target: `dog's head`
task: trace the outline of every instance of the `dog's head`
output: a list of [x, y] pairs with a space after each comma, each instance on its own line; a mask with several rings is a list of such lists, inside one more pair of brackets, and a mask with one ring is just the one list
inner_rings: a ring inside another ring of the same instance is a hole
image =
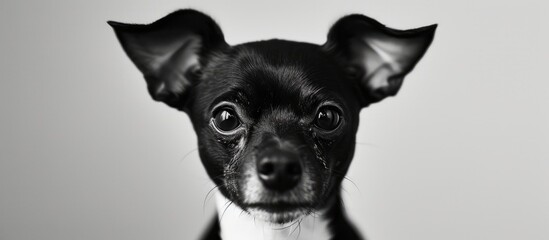
[[199, 151], [205, 169], [224, 196], [252, 215], [274, 222], [287, 222], [324, 207], [336, 194], [353, 157], [359, 113], [362, 108], [397, 93], [406, 74], [410, 72], [428, 48], [433, 38], [436, 25], [405, 31], [388, 28], [374, 20], [362, 15], [350, 15], [338, 20], [328, 33], [328, 40], [324, 45], [278, 40], [260, 41], [231, 46], [226, 43], [221, 29], [210, 17], [193, 10], [179, 10], [149, 25], [134, 25], [110, 22], [127, 54], [144, 75], [151, 98], [188, 113], [198, 137]]

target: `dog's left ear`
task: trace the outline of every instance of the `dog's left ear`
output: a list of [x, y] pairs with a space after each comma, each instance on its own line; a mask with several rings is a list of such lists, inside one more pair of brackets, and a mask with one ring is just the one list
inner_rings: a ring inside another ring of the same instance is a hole
[[396, 95], [402, 84], [404, 78], [414, 67], [424, 54], [432, 41], [437, 24], [410, 30], [398, 30], [387, 27], [373, 19], [362, 15], [349, 15], [338, 20], [329, 31], [327, 42], [323, 45], [323, 49], [335, 56], [343, 65], [349, 76], [359, 81], [364, 93], [363, 107], [379, 101], [387, 97]]
[[127, 24], [110, 21], [108, 22], [113, 28], [123, 48], [131, 60], [143, 74], [150, 94], [154, 100], [163, 102], [176, 109], [183, 110], [190, 91], [206, 57], [213, 52], [228, 47], [220, 28], [210, 17], [200, 12], [190, 9], [185, 9], [174, 12], [150, 24], [143, 25], [137, 24]]

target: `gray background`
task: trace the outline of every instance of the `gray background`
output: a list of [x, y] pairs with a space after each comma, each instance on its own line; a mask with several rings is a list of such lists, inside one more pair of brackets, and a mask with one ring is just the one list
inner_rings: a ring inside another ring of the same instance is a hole
[[549, 6], [541, 0], [507, 1], [443, 1], [421, 0], [345, 1], [215, 1], [5, 1], [0, 2], [0, 113], [0, 240], [61, 239], [195, 239], [213, 212], [213, 201], [202, 202], [212, 186], [199, 161], [196, 151], [196, 140], [187, 116], [149, 99], [142, 76], [124, 54], [106, 20], [148, 23], [178, 8], [193, 7], [211, 14], [220, 24], [230, 44], [275, 37], [323, 44], [328, 27], [343, 14], [364, 13], [396, 28], [411, 28], [434, 23], [440, 23], [434, 43], [416, 69], [408, 76], [398, 96], [362, 111], [356, 156], [349, 175], [356, 185], [346, 182], [344, 195], [349, 214], [363, 232], [372, 240], [474, 240], [549, 239], [549, 80], [546, 74], [549, 67]]

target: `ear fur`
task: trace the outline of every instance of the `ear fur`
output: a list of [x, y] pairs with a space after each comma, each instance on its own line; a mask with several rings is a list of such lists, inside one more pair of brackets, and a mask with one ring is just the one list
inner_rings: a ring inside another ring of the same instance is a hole
[[163, 102], [170, 106], [180, 110], [183, 109], [190, 89], [194, 83], [196, 76], [199, 72], [204, 58], [213, 51], [222, 49], [227, 47], [222, 31], [212, 18], [202, 13], [191, 9], [187, 9], [174, 12], [150, 24], [128, 24], [111, 21], [107, 22], [113, 29], [127, 55], [136, 66], [143, 74], [147, 83], [149, 92], [154, 100]]
[[328, 41], [322, 46], [326, 51], [336, 56], [344, 66], [350, 76], [360, 82], [360, 86], [365, 94], [363, 101], [363, 106], [380, 101], [387, 97], [396, 95], [402, 84], [403, 78], [410, 72], [425, 53], [433, 39], [437, 24], [409, 30], [398, 30], [387, 27], [373, 19], [362, 15], [355, 14], [344, 17], [339, 20], [333, 25], [328, 34]]

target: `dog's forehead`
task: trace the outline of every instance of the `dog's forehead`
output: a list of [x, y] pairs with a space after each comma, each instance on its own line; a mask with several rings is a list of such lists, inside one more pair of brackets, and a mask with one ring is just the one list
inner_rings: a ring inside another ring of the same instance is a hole
[[234, 71], [250, 75], [243, 77], [254, 77], [254, 73], [263, 72], [263, 74], [270, 75], [272, 78], [264, 80], [276, 81], [287, 84], [293, 81], [307, 82], [317, 85], [323, 85], [333, 83], [338, 76], [338, 69], [337, 65], [318, 45], [306, 43], [281, 40], [269, 40], [267, 41], [253, 42], [240, 45], [233, 48], [232, 54]]
[[254, 42], [236, 46], [229, 52], [214, 58], [206, 75], [210, 86], [217, 85], [217, 87], [209, 89], [207, 95], [216, 99], [216, 103], [222, 100], [233, 100], [254, 103], [257, 107], [266, 108], [276, 106], [289, 106], [298, 111], [304, 111], [323, 101], [338, 101], [344, 94], [346, 87], [342, 72], [338, 65], [326, 54], [321, 50], [320, 46], [312, 44], [277, 40]]

